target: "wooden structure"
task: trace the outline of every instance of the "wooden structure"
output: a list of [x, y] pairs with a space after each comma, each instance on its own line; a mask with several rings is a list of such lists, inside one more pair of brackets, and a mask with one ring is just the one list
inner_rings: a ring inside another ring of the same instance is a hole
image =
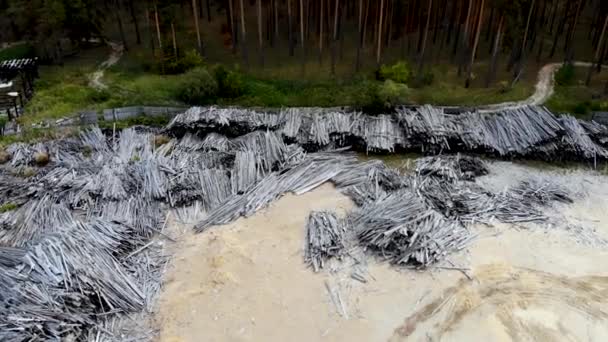
[[9, 120], [13, 119], [21, 113], [21, 109], [33, 95], [34, 87], [34, 81], [38, 76], [38, 65], [37, 58], [25, 58], [23, 59], [17, 59], [0, 61], [0, 113], [5, 113]]

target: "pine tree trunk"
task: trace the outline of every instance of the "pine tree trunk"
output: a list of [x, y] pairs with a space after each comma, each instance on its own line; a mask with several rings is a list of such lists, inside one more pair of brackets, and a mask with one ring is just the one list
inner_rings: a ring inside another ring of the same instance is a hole
[[262, 3], [261, 5], [262, 0], [257, 0], [257, 6], [258, 28], [258, 40], [259, 48], [260, 60], [260, 64], [263, 68], [264, 64], [264, 48], [263, 43], [262, 16]]
[[455, 23], [457, 17], [460, 10], [460, 0], [454, 0], [450, 18], [450, 21], [448, 27], [447, 36], [445, 42], [445, 43], [449, 45], [451, 41], [453, 29], [454, 29], [454, 21]]
[[418, 63], [418, 75], [421, 76], [422, 74], [424, 60], [424, 56], [426, 47], [426, 43], [428, 35], [428, 31], [429, 27], [431, 14], [432, 10], [432, 0], [428, 0], [428, 10], [424, 32], [422, 42], [421, 50]]
[[176, 39], [176, 35], [174, 26], [174, 22], [172, 21], [170, 26], [171, 26], [172, 41], [173, 47], [174, 57], [177, 61], [178, 57], [178, 52]]
[[289, 54], [290, 56], [294, 56], [294, 41], [292, 29], [293, 27], [292, 21], [292, 17], [291, 0], [287, 0], [288, 14], [288, 30], [289, 50]]
[[454, 40], [452, 51], [452, 63], [458, 54], [458, 49], [460, 45], [462, 25], [461, 25], [460, 21], [462, 17], [464, 9], [464, 0], [461, 1], [463, 2], [459, 1], [460, 6], [457, 17], [457, 21], [455, 25], [456, 30], [456, 34]]
[[[601, 71], [600, 56], [601, 48], [603, 44], [603, 41], [607, 26], [608, 26], [608, 15], [606, 15], [604, 21], [603, 27], [597, 44], [595, 53], [594, 58], [594, 62], [598, 63], [598, 69], [600, 69]], [[586, 85], [589, 86], [591, 79], [592, 73], [594, 68], [593, 63], [592, 64], [589, 68], [586, 81]]]
[[463, 63], [465, 59], [466, 55], [466, 51], [468, 46], [468, 35], [469, 23], [470, 21], [473, 2], [475, 0], [469, 0], [468, 5], [467, 13], [464, 26], [464, 31], [461, 39], [458, 56], [459, 56], [458, 61], [458, 69], [457, 73], [458, 77], [462, 76]]
[[194, 19], [195, 28], [197, 36], [197, 43], [199, 54], [203, 57], [204, 53], [202, 42], [199, 25], [198, 19], [197, 0], [192, 0], [193, 17]]
[[389, 49], [391, 44], [392, 36], [392, 25], [394, 13], [394, 5], [391, 0], [390, 2], [389, 0], [390, 10], [387, 18], [388, 26], [386, 35], [386, 39], [387, 43], [386, 42], [387, 49]]
[[486, 81], [485, 85], [487, 89], [493, 81], [495, 75], [497, 60], [498, 51], [500, 46], [500, 41], [502, 33], [503, 26], [504, 20], [504, 15], [501, 15], [499, 21], [498, 28], [494, 40], [493, 48], [492, 52], [491, 63], [487, 76]]
[[305, 70], [306, 54], [305, 43], [304, 12], [303, 0], [299, 0], [300, 8], [299, 6], [300, 14], [300, 38], [301, 54], [300, 59], [301, 57], [302, 74], [304, 74]]
[[409, 6], [409, 2], [405, 2], [405, 11], [404, 9], [405, 16], [403, 22], [403, 32], [400, 39], [400, 55], [401, 59], [405, 59], [405, 50], [406, 42], [408, 31], [408, 22]]
[[527, 18], [526, 25], [524, 33], [520, 50], [520, 54], [517, 68], [512, 81], [511, 86], [512, 88], [519, 79], [523, 70], [524, 62], [525, 64], [526, 46], [527, 40], [530, 24], [536, 1], [532, 0]]
[[235, 18], [234, 20], [235, 15], [233, 3], [233, 0], [226, 0], [228, 1], [228, 5], [230, 21], [229, 25], [231, 34], [232, 50], [233, 53], [236, 53], [237, 49], [238, 38], [238, 32], [235, 23]]
[[129, 8], [130, 13], [135, 30], [136, 36], [136, 44], [139, 45], [141, 44], [141, 39], [139, 27], [137, 18], [134, 7], [133, 0], [129, 0], [128, 2]]
[[320, 10], [319, 31], [319, 64], [322, 65], [323, 45], [323, 41], [324, 41], [323, 37], [324, 21], [324, 0], [321, 0]]
[[485, 41], [487, 42], [489, 41], [493, 25], [494, 19], [494, 14], [495, 10], [493, 6], [491, 9], [489, 20], [486, 31], [485, 37]]
[[165, 74], [164, 73], [164, 54], [162, 45], [162, 41], [159, 22], [158, 10], [156, 1], [154, 2], [155, 18], [156, 28], [159, 47], [159, 51], [161, 67], [161, 73]]
[[564, 14], [558, 26], [554, 39], [549, 58], [551, 58], [554, 56], [556, 50], [559, 37], [562, 35], [564, 28], [566, 20], [567, 20], [571, 2], [567, 0], [566, 5], [566, 7], [564, 13]]
[[248, 69], [249, 65], [248, 52], [247, 46], [246, 29], [244, 10], [244, 7], [243, 0], [240, 0], [240, 5], [241, 23], [242, 43], [241, 42], [242, 48], [242, 52], [244, 60], [245, 65]]
[[482, 22], [483, 16], [484, 4], [484, 0], [481, 0], [480, 8], [478, 18], [477, 26], [470, 60], [467, 71], [467, 76], [465, 82], [465, 88], [468, 88], [470, 86], [472, 70], [478, 44], [479, 38], [481, 31]]
[[571, 25], [570, 33], [567, 37], [567, 41], [566, 43], [567, 45], [565, 62], [567, 63], [571, 63], [573, 59], [574, 55], [574, 51], [572, 41], [574, 38], [575, 33], [583, 1], [584, 0], [579, 0], [578, 3], [577, 9], [572, 26]]
[[551, 18], [550, 22], [551, 22], [549, 29], [549, 34], [552, 34], [553, 32], [554, 25], [556, 16], [557, 15], [557, 11], [559, 0], [552, 0], [553, 4], [551, 12]]
[[336, 47], [338, 36], [338, 22], [339, 4], [339, 0], [335, 0], [334, 21], [333, 35], [332, 39], [331, 50], [331, 74], [335, 74], [336, 51]]
[[360, 67], [360, 59], [361, 49], [362, 41], [361, 43], [362, 35], [362, 28], [363, 6], [363, 0], [359, 0], [359, 5], [358, 26], [358, 37], [356, 57], [355, 70], [355, 72], [358, 72]]
[[274, 16], [274, 27], [275, 39], [278, 43], [279, 37], [279, 28], [278, 9], [278, 0], [273, 0], [274, 10], [273, 8]]
[[305, 41], [304, 20], [304, 11], [303, 0], [299, 0], [300, 8], [300, 37], [302, 52], [304, 52], [305, 45]]
[[367, 0], [366, 4], [366, 8], [364, 17], [363, 28], [362, 39], [361, 37], [362, 43], [362, 49], [365, 49], [366, 40], [367, 26], [369, 15], [370, 8], [370, 4], [371, 0]]
[[150, 19], [150, 11], [147, 5], [146, 7], [146, 24], [148, 28], [148, 33], [150, 40], [150, 44], [153, 56], [155, 55], [155, 49], [154, 36], [152, 31], [152, 27]]
[[115, 14], [116, 18], [119, 28], [119, 30], [123, 46], [125, 51], [128, 51], [128, 46], [126, 38], [124, 31], [120, 14], [121, 9], [120, 6], [120, 2], [121, 1], [117, 0], [115, 2], [116, 9], [115, 10]]
[[382, 35], [383, 17], [384, 1], [385, 0], [380, 0], [379, 22], [378, 29], [377, 38], [378, 36], [377, 43], [377, 47], [376, 62], [379, 67], [380, 63], [381, 57]]

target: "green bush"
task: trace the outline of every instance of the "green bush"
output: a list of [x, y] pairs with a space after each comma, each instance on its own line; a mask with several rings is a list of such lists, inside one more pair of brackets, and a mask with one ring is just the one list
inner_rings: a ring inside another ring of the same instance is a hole
[[35, 56], [35, 52], [33, 47], [30, 44], [25, 43], [21, 44], [18, 44], [4, 49], [0, 49], [0, 61], [4, 60], [15, 59], [26, 58]]
[[580, 102], [573, 107], [573, 113], [577, 115], [584, 115], [588, 113], [590, 104], [587, 102]]
[[378, 98], [381, 103], [388, 108], [393, 107], [397, 105], [404, 104], [407, 100], [409, 94], [409, 90], [406, 85], [401, 83], [397, 83], [391, 80], [386, 80], [378, 89]]
[[184, 71], [187, 71], [195, 68], [204, 66], [205, 64], [204, 60], [196, 50], [192, 49], [185, 53], [185, 55], [179, 59], [179, 61]]
[[0, 213], [3, 213], [14, 210], [18, 208], [17, 204], [11, 202], [7, 202], [0, 206]]
[[205, 68], [201, 68], [200, 67], [192, 70], [185, 74], [180, 81], [176, 89], [177, 93], [176, 94], [177, 99], [188, 104], [196, 105], [207, 104], [215, 100], [218, 92], [218, 85], [216, 81]]
[[239, 73], [235, 71], [230, 71], [220, 65], [214, 69], [214, 75], [218, 85], [219, 90], [218, 95], [223, 98], [235, 98], [240, 96], [244, 94], [245, 90], [245, 82], [243, 76]]
[[405, 83], [409, 80], [410, 74], [410, 69], [408, 64], [404, 61], [400, 61], [392, 65], [381, 65], [379, 72], [379, 80], [385, 81], [386, 80], [391, 80], [398, 83]]
[[102, 103], [109, 100], [111, 96], [109, 92], [107, 90], [103, 89], [92, 89], [89, 95], [88, 96], [90, 101], [94, 103]]
[[556, 72], [555, 77], [555, 81], [557, 85], [564, 86], [568, 86], [574, 84], [575, 72], [574, 68], [572, 64], [565, 64]]
[[416, 76], [412, 85], [413, 86], [417, 88], [428, 86], [434, 83], [434, 78], [435, 78], [434, 74], [431, 70], [427, 70]]
[[[196, 50], [189, 50], [185, 55], [181, 56], [175, 57], [172, 52], [168, 55], [170, 56], [167, 60], [164, 68], [165, 74], [180, 74], [186, 72], [195, 68], [203, 67], [205, 64], [203, 59]], [[157, 69], [161, 69], [160, 67]]]

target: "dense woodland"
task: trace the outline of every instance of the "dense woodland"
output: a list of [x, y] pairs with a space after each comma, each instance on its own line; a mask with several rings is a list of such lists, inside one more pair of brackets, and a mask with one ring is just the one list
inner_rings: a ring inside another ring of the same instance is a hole
[[269, 62], [267, 55], [281, 51], [294, 58], [294, 63], [329, 63], [333, 72], [337, 61], [345, 55], [352, 56], [353, 73], [365, 63], [383, 64], [389, 49], [392, 56], [409, 60], [414, 75], [423, 75], [425, 66], [438, 62], [454, 64], [467, 87], [470, 83], [472, 66], [478, 59], [484, 59], [489, 65], [482, 81], [488, 85], [494, 80], [497, 68], [504, 67], [511, 73], [513, 83], [517, 82], [527, 63], [545, 61], [594, 61], [599, 67], [608, 57], [608, 1], [602, 0], [183, 0], [179, 1], [157, 0], [0, 0], [0, 41], [32, 41], [39, 47], [40, 54], [53, 59], [61, 55], [62, 39], [78, 46], [92, 38], [122, 40], [126, 49], [139, 47], [151, 50], [161, 63], [165, 59], [185, 53], [184, 42], [192, 38], [199, 53], [204, 56], [210, 55], [207, 40], [221, 38], [223, 48], [237, 55], [244, 67], [260, 67]]

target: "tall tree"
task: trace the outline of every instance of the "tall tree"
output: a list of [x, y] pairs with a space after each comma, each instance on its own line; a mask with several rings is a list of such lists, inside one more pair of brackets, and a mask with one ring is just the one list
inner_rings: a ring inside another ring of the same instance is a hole
[[465, 58], [465, 52], [468, 48], [468, 36], [469, 24], [471, 16], [473, 1], [475, 0], [469, 0], [468, 5], [466, 17], [464, 24], [464, 28], [462, 36], [459, 43], [458, 54], [458, 71], [457, 73], [460, 78], [462, 72], [462, 68], [463, 62]]
[[304, 69], [305, 57], [305, 41], [304, 20], [304, 11], [303, 0], [299, 0], [299, 5], [300, 5], [299, 9], [300, 13], [300, 43], [302, 51], [302, 66]]
[[[605, 17], [603, 25], [599, 39], [597, 43], [596, 50], [594, 56], [593, 62], [596, 62], [598, 65], [598, 69], [601, 70], [600, 57], [600, 52], [603, 44], [604, 38], [605, 33], [608, 25], [608, 15], [605, 15]], [[586, 85], [589, 86], [591, 79], [592, 73], [594, 68], [593, 63], [591, 64], [589, 68], [586, 80]]]
[[135, 11], [134, 4], [134, 0], [128, 0], [128, 4], [129, 10], [131, 16], [132, 22], [134, 26], [136, 35], [136, 44], [139, 45], [141, 44], [141, 39], [139, 27], [137, 17]]
[[287, 0], [288, 14], [288, 30], [289, 50], [289, 54], [290, 56], [294, 56], [294, 39], [292, 29], [293, 31], [292, 15], [291, 0]]
[[335, 0], [334, 19], [333, 31], [331, 47], [331, 73], [335, 75], [336, 50], [335, 52], [338, 38], [338, 24], [339, 4], [339, 0]]
[[484, 0], [481, 0], [478, 18], [476, 31], [470, 58], [470, 61], [467, 70], [467, 76], [465, 82], [465, 88], [468, 88], [470, 86], [472, 70], [473, 65], [477, 49], [477, 47], [481, 30], [483, 16], [484, 6]]
[[192, 0], [193, 17], [197, 36], [197, 44], [199, 53], [201, 56], [205, 54], [204, 53], [202, 42], [199, 25], [198, 19], [197, 0]]
[[519, 60], [518, 64], [511, 86], [513, 86], [519, 79], [523, 70], [524, 64], [525, 64], [526, 46], [528, 35], [531, 20], [536, 1], [532, 0], [528, 13], [524, 32], [520, 50], [519, 55]]
[[256, 0], [257, 4], [258, 28], [258, 39], [260, 58], [260, 63], [263, 67], [264, 65], [264, 49], [263, 42], [262, 21], [262, 0]]
[[160, 24], [158, 10], [158, 5], [156, 0], [154, 2], [155, 22], [159, 48], [159, 53], [161, 68], [161, 73], [164, 73], [164, 61], [163, 50], [161, 34], [160, 28]]
[[323, 38], [324, 18], [324, 0], [321, 0], [320, 8], [319, 33], [319, 61], [320, 65], [322, 64], [323, 44]]
[[493, 44], [491, 61], [486, 80], [485, 87], [489, 87], [492, 82], [495, 75], [496, 69], [498, 50], [499, 50], [505, 17], [504, 15], [500, 14], [500, 17], [497, 30], [496, 29], [496, 34], [494, 38]]
[[565, 53], [566, 51], [565, 60], [566, 63], [571, 63], [573, 59], [574, 51], [572, 41], [574, 38], [575, 32], [580, 14], [582, 4], [584, 0], [579, 0], [577, 6], [576, 12], [574, 17], [573, 22], [569, 29], [569, 32], [566, 39], [566, 46]]
[[379, 67], [381, 59], [382, 36], [383, 18], [384, 0], [380, 0], [379, 21], [377, 37], [378, 37], [377, 42], [377, 47], [376, 62]]
[[117, 21], [122, 42], [124, 50], [128, 52], [128, 45], [125, 33], [123, 27], [120, 13], [121, 11], [120, 0], [115, 0], [115, 17]]
[[424, 60], [424, 56], [426, 47], [426, 42], [427, 40], [430, 21], [432, 9], [432, 5], [433, 1], [432, 0], [428, 0], [428, 6], [426, 22], [424, 30], [424, 33], [422, 41], [422, 45], [418, 62], [418, 75], [421, 76], [422, 74]]
[[358, 72], [360, 67], [360, 60], [362, 41], [362, 29], [363, 21], [362, 23], [363, 11], [363, 0], [359, 0], [358, 25], [357, 49], [356, 53], [355, 72]]
[[242, 43], [241, 42], [243, 56], [246, 67], [248, 67], [249, 63], [247, 48], [246, 29], [245, 20], [244, 7], [243, 0], [240, 0], [240, 7], [241, 21]]

